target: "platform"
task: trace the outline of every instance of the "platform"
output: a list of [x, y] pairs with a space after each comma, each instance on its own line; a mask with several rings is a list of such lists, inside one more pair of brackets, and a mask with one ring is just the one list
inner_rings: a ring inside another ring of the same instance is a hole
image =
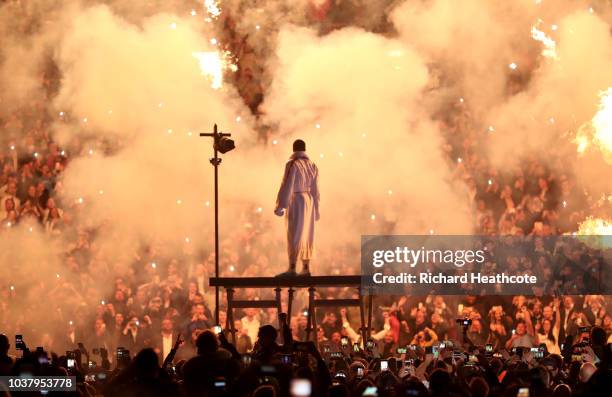
[[[308, 288], [309, 296], [308, 313], [306, 333], [308, 339], [312, 339], [316, 342], [316, 318], [315, 312], [317, 307], [343, 307], [354, 306], [359, 307], [360, 311], [361, 326], [360, 331], [363, 339], [367, 340], [370, 335], [372, 316], [372, 295], [364, 293], [361, 275], [347, 275], [345, 276], [306, 276], [284, 277], [223, 277], [210, 279], [210, 286], [225, 288], [227, 295], [227, 319], [226, 326], [231, 333], [233, 339], [235, 342], [235, 335], [233, 310], [239, 308], [266, 308], [273, 307], [277, 308], [278, 313], [282, 313], [282, 288], [288, 288], [287, 313], [289, 318], [291, 318], [292, 305], [295, 289]], [[272, 300], [234, 300], [234, 292], [235, 288], [274, 288], [276, 299]], [[329, 287], [354, 287], [358, 293], [359, 298], [331, 299], [319, 299], [315, 297], [316, 288], [325, 288]]]

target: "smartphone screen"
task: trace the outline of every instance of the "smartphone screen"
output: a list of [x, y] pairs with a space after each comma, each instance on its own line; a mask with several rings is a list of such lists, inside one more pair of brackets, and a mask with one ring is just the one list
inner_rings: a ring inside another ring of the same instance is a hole
[[364, 373], [364, 369], [362, 367], [358, 367], [357, 370], [357, 376], [359, 377], [363, 377]]
[[310, 380], [306, 379], [293, 379], [291, 382], [290, 391], [291, 395], [297, 397], [310, 397], [312, 392], [312, 388]]
[[214, 329], [215, 334], [219, 335], [222, 331], [222, 329], [220, 325], [216, 325], [215, 324]]
[[364, 391], [362, 395], [364, 397], [377, 397], [378, 395], [378, 391], [376, 386], [368, 386]]
[[485, 352], [488, 353], [492, 353], [493, 351], [493, 345], [491, 344], [486, 344], [485, 347]]
[[381, 371], [387, 371], [388, 369], [388, 361], [386, 360], [381, 360], [380, 365], [381, 363]]
[[23, 350], [24, 348], [23, 338], [22, 335], [15, 335], [15, 349], [18, 350]]
[[354, 353], [355, 352], [359, 352], [360, 350], [360, 348], [358, 344], [356, 342], [353, 346]]
[[68, 369], [73, 369], [75, 366], [75, 359], [73, 358], [68, 358], [67, 361], [67, 365]]
[[348, 345], [349, 343], [348, 338], [346, 337], [341, 337], [341, 344], [343, 347]]

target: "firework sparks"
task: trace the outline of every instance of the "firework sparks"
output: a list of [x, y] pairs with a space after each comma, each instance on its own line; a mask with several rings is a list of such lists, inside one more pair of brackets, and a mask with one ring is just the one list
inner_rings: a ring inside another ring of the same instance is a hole
[[[230, 51], [209, 51], [207, 52], [192, 52], [192, 56], [198, 60], [199, 62], [201, 73], [206, 76], [211, 80], [211, 87], [214, 89], [218, 89], [222, 87], [223, 83], [223, 72], [228, 69], [233, 72], [237, 72], [237, 65], [232, 61], [232, 57]], [[238, 117], [237, 121], [240, 121]]]
[[[556, 42], [552, 38], [548, 36], [542, 31], [538, 29], [536, 25], [531, 28], [531, 37], [535, 40], [541, 42], [544, 47], [541, 54], [545, 57], [553, 59], [558, 59], [556, 48]], [[556, 25], [553, 25], [553, 30], [556, 30]]]
[[598, 111], [590, 122], [583, 124], [578, 130], [574, 142], [577, 146], [578, 153], [582, 154], [592, 145], [596, 146], [603, 154], [606, 161], [612, 164], [612, 87], [609, 87], [607, 90], [600, 92], [599, 97], [601, 98]]
[[612, 242], [610, 238], [612, 234], [612, 220], [608, 219], [588, 217], [584, 221], [579, 224], [578, 230], [575, 234], [582, 237], [580, 239], [585, 241], [585, 243], [595, 248], [608, 248], [612, 247]]
[[219, 6], [219, 2], [215, 0], [205, 0], [204, 5], [208, 14], [211, 18], [215, 19], [219, 17], [221, 13], [221, 10]]

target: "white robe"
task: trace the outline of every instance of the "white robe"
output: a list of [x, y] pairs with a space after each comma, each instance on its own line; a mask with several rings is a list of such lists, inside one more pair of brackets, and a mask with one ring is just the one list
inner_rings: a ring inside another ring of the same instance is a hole
[[314, 247], [314, 221], [319, 219], [319, 205], [318, 170], [316, 166], [302, 150], [293, 153], [286, 165], [284, 176], [277, 198], [276, 209], [285, 209], [287, 231], [288, 253], [290, 264], [295, 264], [297, 260], [308, 261], [312, 258]]

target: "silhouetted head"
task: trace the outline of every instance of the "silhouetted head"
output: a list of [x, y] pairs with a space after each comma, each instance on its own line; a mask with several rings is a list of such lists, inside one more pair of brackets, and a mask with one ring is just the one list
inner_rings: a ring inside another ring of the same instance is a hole
[[158, 356], [152, 348], [145, 348], [138, 353], [135, 357], [133, 363], [138, 377], [148, 379], [155, 378], [159, 370]]
[[7, 354], [10, 347], [10, 345], [8, 337], [4, 334], [0, 334], [0, 355], [5, 355]]
[[205, 331], [197, 336], [196, 343], [197, 351], [199, 355], [213, 353], [217, 351], [218, 347], [218, 341], [216, 335], [210, 331]]
[[258, 333], [258, 337], [259, 341], [264, 348], [269, 347], [275, 343], [278, 333], [276, 329], [271, 325], [265, 325], [260, 327]]
[[300, 139], [298, 139], [293, 142], [293, 150], [294, 152], [299, 151], [306, 151], [306, 145], [304, 141]]

